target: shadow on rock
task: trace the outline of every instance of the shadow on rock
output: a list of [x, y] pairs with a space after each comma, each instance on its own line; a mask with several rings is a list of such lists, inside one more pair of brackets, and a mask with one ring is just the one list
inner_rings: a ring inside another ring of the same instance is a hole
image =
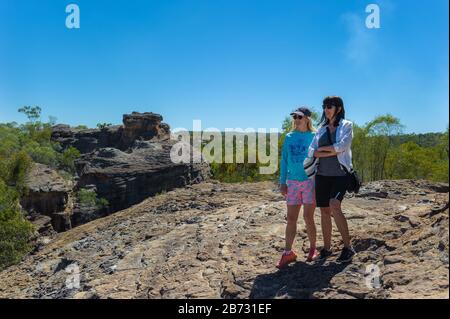
[[326, 263], [318, 262], [313, 264], [309, 264], [304, 262], [297, 262], [289, 266], [276, 272], [268, 274], [264, 274], [256, 277], [250, 294], [250, 298], [260, 299], [261, 298], [286, 298], [309, 299], [314, 298], [313, 293], [330, 286], [330, 281], [334, 276], [342, 271], [348, 264]]

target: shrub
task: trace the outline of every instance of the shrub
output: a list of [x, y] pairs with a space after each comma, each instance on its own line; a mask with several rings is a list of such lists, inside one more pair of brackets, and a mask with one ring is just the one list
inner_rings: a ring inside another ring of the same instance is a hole
[[60, 168], [66, 170], [71, 173], [75, 173], [75, 168], [74, 161], [81, 155], [79, 151], [74, 147], [71, 146], [64, 151], [62, 153], [59, 157], [59, 162]]
[[98, 198], [96, 192], [92, 190], [81, 188], [77, 193], [77, 197], [80, 204], [88, 206], [94, 206], [99, 209], [106, 208], [109, 204], [109, 202], [104, 198]]
[[1, 270], [19, 261], [30, 249], [29, 240], [33, 232], [33, 227], [31, 223], [25, 219], [19, 208], [18, 201], [19, 193], [12, 188], [8, 187], [0, 178], [0, 270]]

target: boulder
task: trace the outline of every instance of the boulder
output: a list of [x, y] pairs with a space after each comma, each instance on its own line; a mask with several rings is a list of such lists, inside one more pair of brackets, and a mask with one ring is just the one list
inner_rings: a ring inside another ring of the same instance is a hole
[[140, 113], [136, 112], [132, 112], [132, 114], [123, 114], [123, 126], [120, 149], [125, 149], [132, 145], [134, 141], [139, 139], [144, 140], [168, 140], [170, 137], [170, 129], [168, 125], [162, 122], [163, 118], [161, 115], [150, 112]]
[[39, 214], [49, 216], [54, 230], [60, 232], [71, 228], [70, 217], [69, 194], [72, 188], [72, 184], [64, 179], [54, 170], [44, 164], [35, 163], [27, 174], [25, 181], [25, 185], [28, 190], [27, 194], [22, 197], [20, 201], [21, 206], [31, 215]]

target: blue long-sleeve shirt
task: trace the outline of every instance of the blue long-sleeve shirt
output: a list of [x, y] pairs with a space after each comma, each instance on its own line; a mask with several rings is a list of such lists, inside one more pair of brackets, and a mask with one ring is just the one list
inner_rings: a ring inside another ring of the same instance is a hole
[[281, 160], [280, 165], [280, 184], [286, 184], [286, 180], [291, 180], [304, 181], [308, 179], [303, 167], [303, 162], [308, 155], [308, 149], [314, 137], [314, 132], [302, 132], [295, 130], [287, 134], [283, 143]]

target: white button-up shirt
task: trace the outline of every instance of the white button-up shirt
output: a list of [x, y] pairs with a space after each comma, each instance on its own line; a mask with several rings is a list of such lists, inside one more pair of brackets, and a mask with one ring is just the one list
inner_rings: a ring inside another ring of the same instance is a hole
[[[336, 143], [332, 145], [337, 153], [337, 158], [340, 164], [344, 166], [349, 172], [353, 170], [352, 160], [352, 156], [351, 145], [353, 137], [353, 122], [343, 119], [341, 119], [338, 126], [336, 130]], [[310, 145], [308, 152], [308, 157], [313, 157], [315, 152], [318, 148], [318, 142], [321, 136], [327, 132], [326, 125], [320, 127], [316, 133], [314, 138]]]

